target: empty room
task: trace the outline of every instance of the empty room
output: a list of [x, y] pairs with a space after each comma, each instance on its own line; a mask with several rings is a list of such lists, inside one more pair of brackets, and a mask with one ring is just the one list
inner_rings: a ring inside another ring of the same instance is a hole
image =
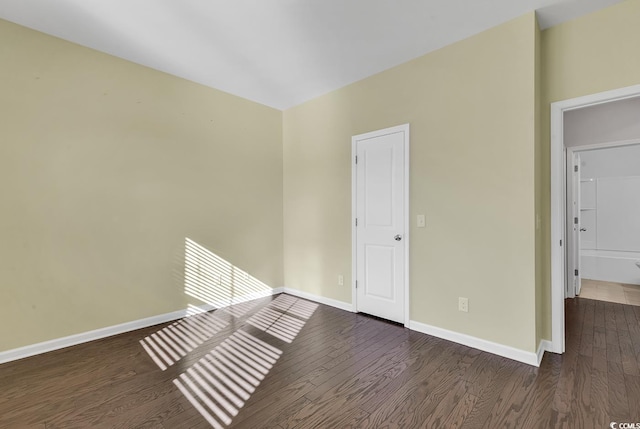
[[640, 243], [637, 217], [640, 120], [635, 110], [640, 96], [640, 0], [336, 1], [196, 1], [0, 0], [0, 428], [52, 429], [57, 428], [640, 428]]

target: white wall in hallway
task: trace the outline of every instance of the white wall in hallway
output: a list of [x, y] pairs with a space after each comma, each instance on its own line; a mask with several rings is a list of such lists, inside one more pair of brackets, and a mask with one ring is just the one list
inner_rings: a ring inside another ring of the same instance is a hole
[[564, 113], [564, 142], [567, 147], [574, 147], [616, 141], [636, 139], [640, 138], [640, 96], [630, 99], [603, 104], [570, 111]]
[[581, 179], [592, 178], [604, 178], [634, 176], [640, 176], [640, 144], [635, 145], [623, 146], [581, 152]]

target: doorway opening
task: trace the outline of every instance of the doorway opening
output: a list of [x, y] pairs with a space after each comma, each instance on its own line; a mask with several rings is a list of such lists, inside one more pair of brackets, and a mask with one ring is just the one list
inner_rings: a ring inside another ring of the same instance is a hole
[[[640, 305], [640, 139], [583, 145], [577, 146], [570, 131], [590, 116], [590, 112], [582, 116], [580, 111], [574, 111], [574, 115], [564, 118], [568, 126], [565, 135], [565, 142], [567, 146], [567, 232], [567, 259], [568, 265], [565, 296], [569, 298], [578, 297], [630, 305]], [[635, 109], [640, 118], [640, 98], [630, 100], [633, 104], [627, 102], [627, 107]], [[633, 132], [640, 133], [640, 125]]]
[[[563, 353], [565, 349], [565, 335], [564, 302], [571, 283], [569, 275], [576, 272], [567, 271], [576, 264], [580, 264], [579, 258], [569, 261], [569, 257], [575, 257], [575, 253], [569, 254], [567, 242], [574, 236], [573, 227], [577, 222], [571, 217], [572, 211], [568, 205], [567, 176], [568, 170], [572, 167], [566, 168], [576, 162], [571, 158], [576, 150], [568, 150], [566, 138], [566, 116], [578, 111], [604, 105], [613, 106], [617, 103], [631, 100], [640, 97], [640, 85], [633, 86], [557, 102], [551, 104], [551, 301], [552, 323], [552, 340], [551, 351], [557, 353]], [[634, 142], [633, 139], [617, 137], [608, 141], [616, 141], [614, 145], [620, 146]], [[589, 144], [603, 144], [603, 140]], [[628, 127], [619, 131], [629, 131]], [[577, 205], [578, 211], [581, 206]], [[579, 233], [579, 222], [577, 233]]]

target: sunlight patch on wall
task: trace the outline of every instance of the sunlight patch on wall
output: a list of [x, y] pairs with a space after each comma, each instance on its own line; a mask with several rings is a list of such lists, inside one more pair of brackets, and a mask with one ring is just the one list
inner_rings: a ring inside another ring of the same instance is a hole
[[[185, 238], [184, 290], [186, 294], [216, 308], [222, 308], [243, 302], [271, 295], [274, 292], [272, 288], [222, 258], [189, 238]], [[233, 309], [233, 316], [239, 317], [251, 308], [238, 306]]]
[[[140, 340], [140, 344], [161, 370], [165, 370], [208, 341], [213, 349], [172, 381], [182, 394], [212, 427], [222, 429], [229, 425], [264, 379], [283, 353], [281, 349], [268, 343], [292, 343], [319, 306], [314, 303], [282, 294], [244, 321], [240, 319], [261, 302], [255, 299], [273, 295], [273, 289], [189, 238], [185, 238], [184, 271], [184, 293], [215, 309], [225, 313], [224, 320], [198, 306], [189, 304], [186, 312], [187, 316]], [[230, 325], [240, 328], [218, 336], [225, 338], [220, 344], [214, 336]], [[254, 328], [261, 331], [259, 338], [245, 331]]]

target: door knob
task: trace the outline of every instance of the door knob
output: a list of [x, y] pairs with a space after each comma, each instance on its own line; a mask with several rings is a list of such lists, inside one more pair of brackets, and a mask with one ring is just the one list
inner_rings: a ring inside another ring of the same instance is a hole
[[585, 228], [580, 228], [580, 232], [584, 232], [588, 230]]
[[395, 235], [394, 239], [397, 241], [401, 241], [402, 237], [402, 236], [398, 234], [399, 235]]

